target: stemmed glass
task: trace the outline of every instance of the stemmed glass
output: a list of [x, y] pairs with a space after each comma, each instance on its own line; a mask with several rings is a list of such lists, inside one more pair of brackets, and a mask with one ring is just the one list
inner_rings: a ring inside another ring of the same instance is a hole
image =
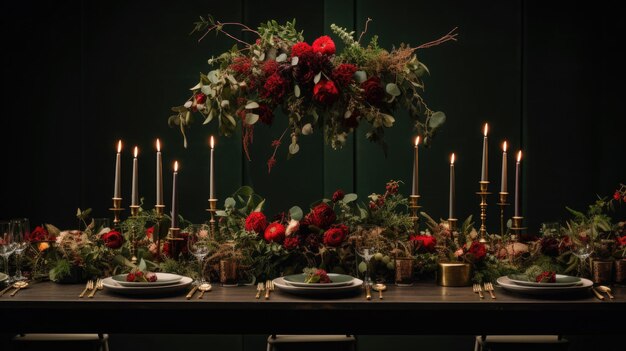
[[15, 274], [14, 281], [20, 281], [28, 279], [22, 275], [21, 268], [21, 257], [24, 251], [29, 245], [30, 227], [28, 218], [21, 218], [12, 220], [12, 230], [14, 239], [15, 247], [16, 270]]
[[199, 269], [199, 278], [196, 284], [200, 285], [207, 282], [204, 278], [203, 262], [204, 258], [208, 255], [210, 247], [209, 236], [209, 229], [208, 225], [202, 224], [192, 224], [184, 231], [188, 234], [187, 241], [188, 248], [190, 253], [195, 256], [198, 261]]
[[376, 253], [376, 248], [372, 246], [357, 246], [356, 252], [364, 261], [366, 265], [365, 274], [364, 280], [366, 285], [371, 285], [372, 281], [370, 275], [370, 263], [371, 259]]
[[589, 224], [574, 224], [569, 227], [572, 234], [572, 253], [579, 259], [579, 276], [585, 276], [585, 263], [592, 254], [594, 250], [593, 241], [594, 237], [593, 226]]
[[7, 283], [11, 284], [15, 281], [13, 279], [9, 274], [9, 258], [11, 254], [15, 251], [16, 245], [13, 238], [12, 227], [12, 222], [8, 221], [0, 221], [0, 256], [4, 257], [5, 273], [8, 277]]

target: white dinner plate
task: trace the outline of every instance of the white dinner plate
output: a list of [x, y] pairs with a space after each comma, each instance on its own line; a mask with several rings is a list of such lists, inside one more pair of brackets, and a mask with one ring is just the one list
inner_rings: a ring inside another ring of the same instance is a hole
[[103, 279], [103, 285], [105, 289], [116, 293], [130, 295], [154, 295], [167, 294], [183, 290], [189, 287], [193, 281], [193, 279], [189, 277], [182, 277], [177, 283], [172, 285], [150, 286], [141, 286], [129, 287], [121, 285], [110, 277]]
[[2, 273], [0, 273], [0, 282], [2, 282], [8, 279], [8, 276], [6, 274]]
[[305, 286], [307, 287], [294, 286], [288, 283], [281, 277], [273, 280], [275, 287], [282, 291], [294, 294], [305, 295], [327, 295], [340, 294], [348, 292], [352, 292], [361, 289], [363, 282], [361, 279], [355, 278], [350, 285], [331, 287]]
[[183, 277], [179, 275], [170, 273], [155, 273], [158, 279], [154, 282], [129, 282], [125, 280], [127, 275], [128, 274], [121, 274], [111, 277], [114, 281], [120, 285], [128, 287], [142, 287], [157, 286], [174, 285], [180, 282]]
[[342, 274], [328, 273], [331, 283], [305, 283], [306, 274], [302, 273], [303, 274], [298, 274], [290, 275], [282, 277], [285, 283], [289, 284], [293, 286], [304, 287], [315, 287], [326, 288], [344, 286], [351, 285], [355, 278], [351, 276]]
[[518, 293], [532, 295], [557, 295], [577, 293], [588, 291], [593, 285], [593, 281], [581, 277], [581, 284], [572, 286], [562, 287], [546, 287], [542, 286], [540, 287], [519, 285], [514, 282], [505, 276], [503, 276], [497, 279], [497, 284], [506, 290]]

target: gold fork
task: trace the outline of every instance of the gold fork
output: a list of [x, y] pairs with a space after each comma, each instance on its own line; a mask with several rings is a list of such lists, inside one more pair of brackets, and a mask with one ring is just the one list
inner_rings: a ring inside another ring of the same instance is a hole
[[265, 298], [266, 300], [269, 299], [270, 295], [270, 289], [271, 281], [269, 280], [267, 280], [265, 284]]
[[93, 289], [94, 287], [94, 282], [91, 280], [89, 280], [86, 284], [86, 286], [84, 290], [80, 293], [79, 298], [83, 298], [87, 291], [89, 291]]
[[491, 282], [486, 282], [485, 284], [484, 282], [485, 291], [489, 292], [490, 295], [492, 299], [496, 299], [496, 297], [494, 293], [494, 288]]
[[257, 299], [259, 299], [262, 293], [262, 292], [265, 288], [263, 283], [261, 282], [260, 281], [257, 285], [257, 293], [255, 297]]
[[89, 298], [93, 298], [95, 294], [98, 290], [102, 290], [103, 288], [103, 283], [102, 279], [97, 279], [97, 280], [93, 289], [89, 295], [88, 296]]
[[480, 284], [473, 284], [473, 291], [474, 293], [478, 293], [480, 298], [483, 299], [484, 299], [484, 296], [482, 292], [482, 288], [481, 288]]

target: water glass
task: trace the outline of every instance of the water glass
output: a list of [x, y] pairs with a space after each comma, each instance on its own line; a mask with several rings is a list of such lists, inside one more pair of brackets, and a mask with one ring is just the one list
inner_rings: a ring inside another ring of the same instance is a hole
[[13, 254], [16, 248], [16, 245], [14, 241], [11, 221], [0, 221], [0, 256], [2, 256], [4, 260], [5, 274], [9, 277], [7, 282], [10, 284], [14, 282], [14, 280], [9, 274], [9, 258], [11, 254]]
[[209, 234], [209, 227], [204, 224], [193, 224], [186, 228], [184, 232], [187, 233], [187, 244], [189, 252], [197, 258], [199, 267], [199, 278], [196, 284], [201, 284], [206, 282], [204, 278], [203, 260], [208, 255], [210, 247]]
[[21, 268], [21, 258], [23, 253], [29, 245], [30, 229], [29, 218], [21, 218], [12, 220], [12, 229], [15, 246], [16, 270], [14, 280], [17, 281], [26, 280], [27, 278], [22, 275]]

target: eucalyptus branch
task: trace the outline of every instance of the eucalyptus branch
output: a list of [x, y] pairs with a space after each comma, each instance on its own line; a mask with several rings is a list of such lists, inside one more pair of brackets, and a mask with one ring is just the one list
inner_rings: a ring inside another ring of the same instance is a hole
[[459, 27], [455, 27], [447, 34], [442, 37], [438, 39], [421, 45], [416, 48], [419, 49], [423, 49], [433, 47], [441, 44], [448, 41], [457, 41], [457, 39], [458, 33], [454, 33], [457, 29]]

